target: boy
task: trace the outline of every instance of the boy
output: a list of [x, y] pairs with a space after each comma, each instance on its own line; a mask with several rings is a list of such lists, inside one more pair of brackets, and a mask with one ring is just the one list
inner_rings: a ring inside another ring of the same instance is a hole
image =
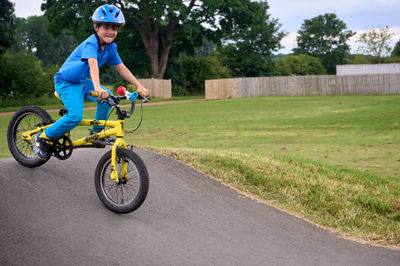
[[[143, 87], [140, 83], [123, 63], [117, 52], [117, 45], [113, 42], [117, 35], [119, 29], [125, 22], [124, 17], [121, 10], [115, 6], [106, 4], [97, 8], [92, 17], [95, 33], [79, 45], [68, 58], [55, 76], [55, 89], [69, 113], [65, 115], [44, 131], [33, 137], [33, 152], [40, 158], [46, 160], [50, 155], [47, 151], [47, 142], [54, 138], [62, 136], [77, 126], [83, 118], [83, 106], [84, 100], [94, 101], [98, 101], [95, 120], [106, 120], [111, 107], [105, 103], [100, 103], [99, 101], [108, 97], [111, 92], [101, 85], [99, 79], [99, 67], [106, 63], [114, 66], [122, 77], [130, 83], [136, 86], [138, 91], [148, 97], [149, 91]], [[91, 91], [97, 91], [99, 94], [98, 98], [94, 98], [87, 95]], [[93, 127], [91, 132], [98, 132], [102, 130], [102, 127]], [[91, 79], [87, 79], [90, 74]], [[110, 144], [110, 140], [106, 144]]]

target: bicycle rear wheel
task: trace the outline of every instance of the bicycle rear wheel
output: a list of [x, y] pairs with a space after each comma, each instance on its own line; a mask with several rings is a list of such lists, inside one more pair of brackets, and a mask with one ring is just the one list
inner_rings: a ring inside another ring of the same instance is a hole
[[[149, 179], [147, 170], [145, 165], [141, 158], [137, 154], [130, 150], [119, 148], [117, 150], [117, 164], [116, 169], [118, 173], [119, 182], [118, 183], [111, 179], [111, 151], [107, 152], [100, 160], [95, 171], [95, 185], [98, 196], [102, 203], [110, 210], [117, 213], [128, 213], [133, 211], [140, 207], [146, 198], [149, 187]], [[127, 178], [122, 178], [122, 165], [124, 161], [126, 163], [127, 173]]]
[[18, 110], [14, 115], [10, 121], [7, 132], [7, 140], [10, 152], [17, 161], [23, 165], [29, 167], [36, 167], [41, 165], [47, 162], [50, 158], [50, 156], [45, 160], [42, 159], [35, 155], [32, 149], [32, 142], [22, 139], [22, 133], [26, 131], [32, 130], [38, 127], [38, 125], [44, 122], [49, 123], [53, 120], [51, 117], [46, 111], [41, 108], [37, 106], [27, 106]]

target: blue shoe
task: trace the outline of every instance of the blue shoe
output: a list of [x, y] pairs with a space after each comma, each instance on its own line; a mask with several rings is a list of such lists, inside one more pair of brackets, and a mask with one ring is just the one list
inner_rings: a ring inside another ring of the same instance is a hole
[[37, 134], [32, 136], [33, 144], [33, 151], [39, 158], [43, 160], [47, 160], [48, 159], [50, 155], [48, 152], [48, 145], [46, 142], [46, 140], [40, 137], [41, 132]]

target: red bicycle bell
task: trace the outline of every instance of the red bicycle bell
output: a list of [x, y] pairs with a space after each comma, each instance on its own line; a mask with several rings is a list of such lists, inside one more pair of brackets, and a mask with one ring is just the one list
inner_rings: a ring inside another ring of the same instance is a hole
[[124, 96], [126, 91], [126, 88], [123, 86], [119, 86], [121, 87], [118, 87], [117, 91], [119, 95]]

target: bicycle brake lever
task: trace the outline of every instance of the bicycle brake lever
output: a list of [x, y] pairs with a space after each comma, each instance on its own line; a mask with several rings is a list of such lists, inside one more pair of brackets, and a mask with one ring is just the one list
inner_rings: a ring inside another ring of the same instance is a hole
[[139, 93], [138, 96], [139, 99], [143, 101], [141, 102], [145, 102], [144, 103], [149, 101], [152, 99], [149, 97], [143, 96], [143, 95]]
[[100, 100], [100, 103], [107, 103], [108, 105], [113, 106], [116, 104], [108, 99], [110, 98], [108, 98], [106, 99]]

